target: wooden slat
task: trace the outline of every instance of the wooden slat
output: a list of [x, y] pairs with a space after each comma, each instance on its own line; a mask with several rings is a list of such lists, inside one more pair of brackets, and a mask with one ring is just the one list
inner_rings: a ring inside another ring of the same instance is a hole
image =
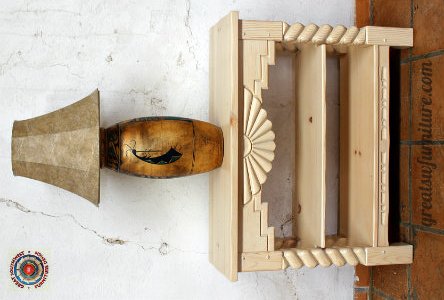
[[263, 56], [261, 56], [261, 76], [260, 81], [256, 81], [255, 84], [255, 94], [261, 95], [261, 89], [268, 89], [269, 75], [269, 65], [275, 65], [275, 42], [273, 41], [268, 41], [267, 44], [267, 55]]
[[[242, 227], [243, 228], [242, 235], [242, 241], [241, 252], [247, 252], [268, 251], [268, 240], [266, 235], [262, 236], [261, 233], [261, 210], [254, 210], [254, 204], [255, 200], [253, 200], [243, 206], [243, 210]], [[259, 196], [253, 196], [256, 198]]]
[[238, 12], [232, 12], [211, 28], [210, 35], [210, 105], [209, 122], [221, 127], [224, 135], [224, 160], [222, 166], [210, 173], [210, 210], [209, 215], [210, 221], [209, 254], [211, 263], [228, 278], [233, 281], [237, 280], [238, 262], [238, 149], [238, 126], [239, 121], [238, 102], [239, 93], [238, 82]]
[[349, 47], [348, 53], [340, 58], [340, 229], [340, 234], [348, 237], [350, 245], [369, 246], [377, 246], [377, 190], [378, 132], [377, 128], [378, 112], [377, 108], [378, 94], [377, 80], [378, 74], [378, 45], [368, 47]]
[[283, 23], [279, 21], [257, 21], [243, 20], [239, 23], [241, 23], [241, 39], [256, 40], [265, 40], [282, 41], [283, 37]]
[[[257, 82], [262, 82], [266, 79], [268, 81], [268, 63], [265, 67], [262, 62], [264, 62], [262, 58], [267, 56], [268, 52], [268, 45], [267, 41], [253, 40], [241, 40], [242, 45], [243, 69], [243, 83], [244, 87], [248, 89], [252, 93], [261, 100], [261, 87], [259, 84], [259, 89], [255, 88]], [[266, 70], [267, 72], [263, 72]]]
[[[300, 268], [304, 266], [311, 268], [318, 266], [327, 267], [331, 265], [335, 265], [339, 267], [343, 266], [347, 264], [355, 266], [359, 263], [369, 266], [395, 264], [408, 264], [412, 263], [413, 249], [412, 245], [402, 244], [394, 244], [387, 247], [345, 247], [337, 246], [330, 248], [314, 248], [308, 249], [292, 248], [283, 250], [283, 259], [282, 268], [286, 268], [289, 266], [295, 268]], [[254, 257], [254, 263], [253, 267], [256, 267], [265, 261], [264, 255], [258, 255]]]
[[393, 245], [386, 247], [370, 247], [365, 249], [366, 262], [365, 265], [368, 266], [382, 265], [397, 264], [411, 264], [413, 261], [413, 245], [402, 244], [404, 245]]
[[[255, 99], [259, 99], [256, 104], [261, 102], [261, 93], [263, 88], [268, 88], [268, 65], [275, 63], [274, 41], [258, 40], [242, 40], [242, 46], [243, 84], [245, 91], [244, 95], [251, 94]], [[268, 204], [262, 202], [260, 193], [253, 195], [254, 201], [253, 205], [248, 203], [249, 199], [244, 199], [244, 203], [242, 217], [242, 223], [241, 250], [245, 252], [274, 250], [274, 228], [268, 226]], [[252, 176], [248, 171], [252, 169], [248, 165], [258, 171], [263, 170], [261, 166], [255, 162], [254, 166], [251, 165], [252, 161], [248, 161], [244, 166], [244, 175], [250, 174], [244, 178], [247, 180]], [[248, 127], [247, 123], [251, 123], [257, 115], [251, 114], [250, 116], [244, 115], [245, 128], [246, 132]], [[260, 176], [259, 181], [261, 183], [265, 182], [267, 172], [254, 173], [253, 176]], [[251, 189], [251, 184], [249, 181], [244, 181], [244, 191], [247, 192], [247, 189]], [[251, 103], [244, 99], [244, 108], [250, 107]], [[257, 193], [257, 183], [253, 193]], [[248, 108], [244, 113], [247, 114]]]
[[366, 35], [366, 44], [371, 45], [380, 45], [391, 46], [399, 48], [405, 48], [413, 46], [413, 28], [403, 28], [385, 27], [369, 26], [365, 27]]
[[389, 121], [389, 46], [379, 46], [379, 64], [378, 83], [379, 87], [378, 104], [378, 134], [379, 138], [378, 145], [379, 150], [378, 167], [378, 204], [378, 246], [388, 246], [388, 225], [389, 203], [389, 145], [390, 147]]
[[268, 252], [257, 252], [241, 253], [241, 272], [262, 271], [268, 271], [281, 270], [283, 262], [282, 251], [272, 251]]
[[296, 57], [296, 76], [297, 80], [296, 97], [296, 142], [295, 169], [297, 181], [295, 190], [296, 196], [296, 205], [294, 205], [295, 224], [294, 233], [300, 240], [302, 247], [325, 247], [325, 207], [326, 145], [326, 89], [325, 85], [326, 77], [326, 49], [325, 45], [318, 46], [307, 43], [301, 48]]

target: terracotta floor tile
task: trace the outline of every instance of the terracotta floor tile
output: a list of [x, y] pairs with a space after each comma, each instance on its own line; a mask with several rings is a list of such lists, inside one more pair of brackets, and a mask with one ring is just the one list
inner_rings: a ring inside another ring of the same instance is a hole
[[409, 147], [411, 146], [405, 145], [400, 145], [399, 169], [400, 167], [399, 176], [399, 203], [401, 222], [410, 222], [409, 201]]
[[410, 243], [410, 245], [413, 241], [412, 237], [412, 233], [410, 228], [411, 227], [400, 224], [399, 231], [399, 241], [401, 242]]
[[401, 64], [400, 71], [400, 107], [401, 111], [400, 120], [401, 124], [400, 125], [400, 140], [409, 140], [409, 128], [410, 124], [409, 123], [410, 95], [410, 71], [409, 69], [410, 63], [406, 64]]
[[[373, 25], [378, 26], [396, 27], [411, 28], [411, 0], [373, 0]], [[401, 59], [408, 57], [408, 49], [406, 49], [401, 51]]]
[[367, 292], [363, 292], [357, 291], [355, 289], [354, 296], [354, 300], [367, 300], [368, 298], [368, 294]]
[[444, 229], [444, 145], [414, 145], [412, 148], [412, 205], [413, 223], [416, 224], [439, 229]]
[[412, 267], [412, 286], [413, 296], [417, 299], [444, 299], [444, 236], [425, 232], [417, 231], [415, 238], [415, 244], [414, 259]]
[[374, 300], [386, 300], [386, 298], [381, 296], [377, 293], [373, 292], [372, 295], [371, 299]]
[[364, 266], [365, 265], [358, 264], [355, 268], [355, 287], [368, 287], [370, 284], [370, 267]]
[[369, 25], [370, 25], [370, 1], [372, 0], [356, 0], [355, 5], [356, 3], [356, 10], [355, 23], [357, 27], [363, 27]]
[[373, 25], [377, 26], [400, 27], [410, 27], [411, 11], [411, 4], [410, 0], [374, 0], [373, 9], [374, 23]]
[[[444, 140], [444, 55], [432, 57], [412, 62], [412, 139], [415, 140], [429, 139], [434, 140]], [[444, 2], [442, 6], [444, 7]]]
[[373, 267], [373, 283], [374, 287], [380, 290], [389, 296], [393, 297], [397, 299], [407, 299], [408, 292], [408, 288], [407, 265], [387, 265], [385, 266], [381, 266]]
[[444, 49], [444, 30], [442, 30], [443, 25], [444, 5], [442, 0], [413, 0], [413, 11], [414, 39], [413, 55], [418, 55], [427, 53], [433, 51]]

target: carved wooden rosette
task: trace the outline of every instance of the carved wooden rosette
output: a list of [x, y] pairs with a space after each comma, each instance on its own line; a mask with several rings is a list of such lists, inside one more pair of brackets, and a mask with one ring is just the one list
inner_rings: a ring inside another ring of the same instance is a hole
[[243, 40], [243, 81], [244, 85], [243, 96], [244, 117], [243, 156], [243, 218], [242, 251], [274, 251], [274, 228], [268, 226], [268, 203], [262, 201], [261, 189], [267, 178], [267, 173], [271, 171], [274, 152], [276, 146], [274, 142], [275, 135], [272, 129], [272, 123], [268, 120], [266, 111], [262, 106], [262, 89], [268, 89], [268, 65], [275, 64], [275, 41], [251, 40]]
[[244, 88], [244, 152], [243, 156], [244, 160], [244, 204], [246, 204], [261, 191], [261, 185], [264, 184], [267, 178], [267, 173], [270, 172], [274, 158], [274, 151], [276, 146], [274, 142], [275, 135], [272, 130], [272, 123], [267, 118], [267, 113], [262, 107], [262, 103], [258, 98], [253, 96], [251, 92]]

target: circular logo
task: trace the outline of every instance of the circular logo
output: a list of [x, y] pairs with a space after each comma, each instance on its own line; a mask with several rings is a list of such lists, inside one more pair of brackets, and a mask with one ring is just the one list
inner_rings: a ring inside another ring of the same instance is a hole
[[32, 253], [29, 250], [25, 255], [25, 251], [20, 251], [12, 260], [10, 266], [10, 273], [11, 279], [15, 285], [21, 288], [34, 286], [34, 288], [38, 288], [42, 286], [46, 280], [48, 272], [48, 266], [47, 262], [45, 258], [40, 252], [36, 251]]

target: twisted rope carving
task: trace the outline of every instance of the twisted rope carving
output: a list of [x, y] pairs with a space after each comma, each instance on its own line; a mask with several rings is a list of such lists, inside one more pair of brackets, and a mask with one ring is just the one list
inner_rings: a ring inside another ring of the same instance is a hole
[[300, 23], [291, 24], [291, 26], [284, 22], [283, 31], [284, 34], [283, 45], [292, 45], [300, 43], [306, 43], [311, 42], [317, 44], [342, 45], [360, 45], [365, 43], [365, 29], [359, 29], [354, 26], [347, 28], [342, 25], [340, 25], [333, 27], [329, 25], [324, 25], [318, 26], [314, 24], [310, 24], [306, 26]]
[[284, 268], [290, 267], [298, 269], [304, 266], [311, 268], [313, 268], [319, 265], [323, 267], [327, 267], [333, 264], [337, 266], [344, 266], [346, 263], [355, 266], [360, 263], [365, 264], [365, 252], [364, 248], [360, 247], [351, 248], [347, 247], [340, 247], [338, 248], [329, 248], [299, 249], [295, 248], [283, 250], [284, 264]]

